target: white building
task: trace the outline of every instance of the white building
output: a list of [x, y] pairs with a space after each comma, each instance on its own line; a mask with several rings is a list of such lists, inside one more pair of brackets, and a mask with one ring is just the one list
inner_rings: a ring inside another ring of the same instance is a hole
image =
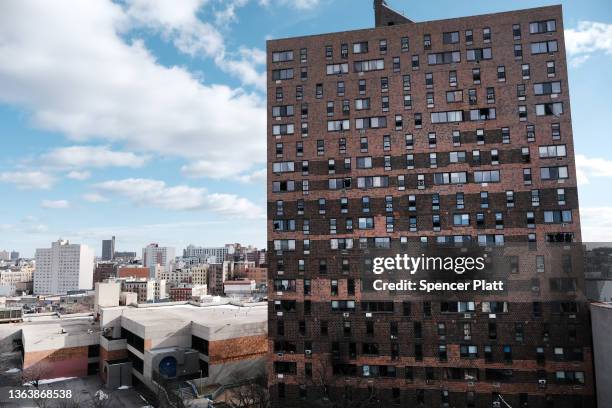
[[71, 244], [66, 240], [59, 240], [52, 243], [52, 248], [40, 248], [36, 250], [36, 270], [34, 274], [34, 281], [33, 285], [35, 294], [64, 294], [69, 291], [83, 289], [88, 290], [92, 289], [93, 281], [94, 259], [94, 251], [86, 245], [76, 244]]
[[[212, 263], [220, 263], [224, 261], [226, 256], [229, 251], [229, 247], [198, 247], [190, 245], [184, 249], [183, 253], [183, 257], [188, 258], [194, 257], [207, 260], [207, 262]], [[215, 259], [214, 260], [208, 261], [210, 257]]]
[[[157, 265], [161, 265], [164, 269], [168, 271], [172, 269], [172, 264], [175, 258], [175, 249], [172, 247], [162, 247], [155, 243], [153, 243], [142, 249], [142, 254], [143, 264], [145, 267], [154, 268]], [[150, 276], [155, 276], [155, 271], [156, 270], [152, 269]]]

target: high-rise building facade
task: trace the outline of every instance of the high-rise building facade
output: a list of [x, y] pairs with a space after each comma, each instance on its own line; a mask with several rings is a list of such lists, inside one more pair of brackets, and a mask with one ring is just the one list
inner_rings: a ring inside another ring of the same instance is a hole
[[66, 240], [59, 240], [52, 243], [51, 248], [38, 248], [35, 253], [36, 267], [33, 277], [33, 286], [34, 294], [65, 294], [69, 291], [78, 290], [89, 290], [93, 288], [94, 254], [93, 250], [86, 245], [78, 244], [71, 244]]
[[102, 260], [104, 261], [108, 261], [113, 259], [114, 258], [115, 248], [115, 238], [114, 236], [109, 240], [103, 240], [102, 243]]
[[155, 269], [156, 265], [161, 265], [166, 270], [170, 270], [175, 259], [175, 249], [172, 247], [164, 247], [160, 246], [156, 243], [152, 243], [142, 249], [142, 258], [144, 266], [149, 268], [153, 271], [150, 276], [155, 276]]
[[[275, 406], [311, 406], [316, 401], [333, 401], [338, 406], [378, 406], [397, 403], [405, 406], [504, 407], [591, 407], [595, 405], [588, 311], [569, 290], [563, 291], [551, 275], [561, 268], [539, 253], [547, 244], [581, 242], [562, 12], [558, 6], [416, 23], [375, 0], [375, 28], [268, 41], [268, 279], [269, 283], [270, 391]], [[353, 260], [374, 249], [408, 242], [422, 245], [467, 243], [504, 247], [511, 243], [528, 247], [511, 262], [513, 289], [502, 295], [477, 294], [467, 302], [390, 297], [376, 302], [365, 301], [359, 268]]]

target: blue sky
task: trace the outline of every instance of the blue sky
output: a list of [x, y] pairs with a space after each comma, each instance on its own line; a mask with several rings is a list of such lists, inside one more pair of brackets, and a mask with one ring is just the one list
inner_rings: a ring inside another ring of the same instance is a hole
[[[265, 247], [265, 39], [364, 28], [374, 25], [371, 0], [182, 0], [66, 1], [9, 0], [0, 2], [0, 137], [3, 155], [0, 164], [0, 249], [18, 250], [27, 256], [59, 237], [91, 245], [100, 254], [100, 240], [116, 234], [118, 250], [138, 250], [151, 241], [180, 248], [188, 244], [217, 245], [237, 241]], [[581, 210], [584, 240], [612, 240], [612, 151], [605, 122], [612, 114], [607, 97], [612, 91], [608, 68], [612, 62], [612, 9], [606, 1], [563, 2], [569, 59], [573, 125], [579, 171]], [[554, 4], [548, 1], [442, 1], [426, 2], [390, 0], [389, 5], [416, 21], [430, 20]]]

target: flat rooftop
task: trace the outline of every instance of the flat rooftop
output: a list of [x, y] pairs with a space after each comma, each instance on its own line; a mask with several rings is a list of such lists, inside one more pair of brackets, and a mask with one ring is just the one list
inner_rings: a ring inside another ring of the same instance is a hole
[[191, 322], [213, 328], [220, 328], [230, 324], [235, 325], [257, 323], [263, 323], [267, 321], [267, 302], [257, 302], [241, 306], [228, 303], [195, 305], [187, 303], [183, 304], [157, 305], [150, 307], [138, 307], [122, 306], [102, 309], [121, 309], [121, 316], [145, 327], [157, 327], [165, 325], [172, 327], [180, 323], [186, 324]]
[[76, 346], [84, 340], [88, 343], [87, 339], [100, 335], [100, 329], [98, 323], [94, 321], [92, 316], [87, 317], [83, 317], [64, 319], [42, 319], [27, 323], [20, 324], [24, 348], [26, 352], [42, 348], [44, 349], [43, 345], [58, 344], [62, 344], [66, 346]]

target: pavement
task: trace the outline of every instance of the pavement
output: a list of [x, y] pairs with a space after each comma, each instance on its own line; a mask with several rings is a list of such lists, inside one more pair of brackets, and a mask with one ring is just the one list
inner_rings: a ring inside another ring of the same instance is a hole
[[[0, 407], [5, 408], [77, 408], [88, 408], [92, 407], [107, 408], [121, 407], [130, 408], [141, 408], [150, 406], [138, 392], [133, 388], [112, 390], [107, 390], [104, 386], [100, 378], [96, 375], [79, 378], [76, 378], [40, 385], [38, 389], [43, 390], [47, 389], [56, 390], [72, 390], [73, 396], [71, 401], [56, 399], [36, 400], [28, 399], [18, 400], [9, 398], [9, 390], [24, 389], [25, 391], [34, 387], [6, 386], [0, 386]], [[103, 404], [94, 404], [96, 394], [100, 389], [109, 396], [107, 402]]]

